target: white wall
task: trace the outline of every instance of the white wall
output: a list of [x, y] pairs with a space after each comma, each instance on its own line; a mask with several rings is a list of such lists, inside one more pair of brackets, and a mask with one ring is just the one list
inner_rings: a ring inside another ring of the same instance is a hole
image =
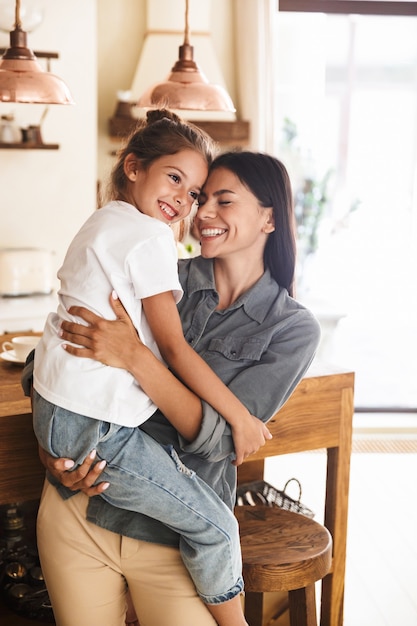
[[[108, 137], [108, 119], [113, 115], [116, 105], [116, 95], [118, 90], [130, 90], [141, 53], [147, 26], [147, 0], [99, 0], [98, 5], [98, 178], [105, 181], [112, 163], [111, 151], [117, 149], [117, 144]], [[193, 27], [197, 32], [201, 22], [199, 11], [205, 15], [208, 9], [210, 17], [209, 29], [214, 50], [224, 78], [225, 85], [233, 100], [236, 100], [235, 78], [233, 8], [235, 0], [191, 0], [189, 21], [190, 31], [190, 44], [194, 44], [197, 37], [193, 37]], [[185, 0], [168, 0], [175, 4], [178, 16], [178, 41], [174, 51], [161, 47], [158, 54], [167, 59], [167, 73], [178, 58], [178, 46], [182, 44], [185, 18]], [[160, 25], [155, 24], [155, 30], [166, 31], [163, 14]], [[205, 72], [205, 59], [195, 55], [195, 59]], [[163, 80], [166, 74], [154, 76], [154, 81]], [[240, 3], [254, 0], [236, 0]]]
[[[43, 6], [45, 12], [42, 24], [28, 35], [28, 46], [34, 50], [59, 52], [59, 59], [51, 60], [51, 71], [61, 77], [68, 85], [76, 102], [75, 106], [50, 105], [42, 130], [44, 143], [59, 143], [59, 150], [0, 150], [0, 247], [16, 247], [27, 246], [44, 247], [55, 251], [55, 267], [59, 267], [66, 249], [74, 234], [96, 206], [97, 122], [97, 43], [96, 0], [27, 0], [23, 0], [22, 6]], [[40, 105], [16, 105], [0, 103], [0, 115], [13, 112], [18, 122], [24, 127], [29, 123], [38, 123], [44, 107]], [[8, 48], [9, 38], [6, 33], [0, 33], [0, 46]], [[14, 7], [14, 0], [9, 3]]]
[[110, 155], [113, 150], [117, 149], [117, 144], [111, 141], [108, 135], [108, 120], [114, 113], [116, 106], [116, 95], [118, 90], [129, 90], [140, 53], [145, 32], [146, 20], [146, 0], [99, 0], [97, 8], [98, 30], [97, 48], [98, 52], [98, 71], [97, 76], [98, 98], [98, 179], [105, 181], [114, 159]]
[[[108, 119], [113, 115], [116, 104], [116, 91], [130, 88], [142, 47], [146, 26], [146, 0], [32, 0], [22, 0], [22, 7], [43, 6], [45, 11], [43, 22], [28, 37], [28, 45], [34, 50], [59, 52], [59, 59], [51, 60], [51, 71], [66, 81], [76, 102], [75, 106], [50, 105], [42, 130], [44, 143], [60, 143], [60, 150], [0, 150], [0, 247], [16, 247], [29, 246], [44, 247], [55, 251], [54, 274], [60, 265], [66, 250], [74, 234], [96, 206], [96, 191], [97, 179], [105, 182], [114, 158], [110, 154], [118, 147], [108, 136]], [[229, 93], [236, 100], [234, 49], [234, 0], [197, 0], [211, 4], [211, 18], [210, 29], [215, 49]], [[0, 103], [0, 115], [13, 112], [21, 126], [39, 122], [43, 109], [40, 105], [11, 105]], [[0, 31], [0, 47], [7, 47], [9, 43], [8, 35]], [[204, 72], [204, 58], [198, 60]], [[14, 0], [8, 0], [12, 8], [14, 15]], [[178, 45], [183, 42], [181, 32]]]

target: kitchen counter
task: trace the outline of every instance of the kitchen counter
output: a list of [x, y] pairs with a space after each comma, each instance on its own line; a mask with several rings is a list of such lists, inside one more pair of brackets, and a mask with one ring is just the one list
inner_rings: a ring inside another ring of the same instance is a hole
[[[0, 504], [16, 503], [39, 499], [41, 492], [45, 471], [39, 459], [37, 449], [37, 442], [33, 432], [30, 399], [24, 396], [20, 381], [22, 370], [22, 365], [0, 361]], [[0, 344], [4, 341], [9, 340], [18, 333], [14, 333], [10, 335], [0, 335]]]
[[[4, 361], [0, 361], [0, 505], [15, 502], [21, 502], [38, 499], [41, 492], [44, 476], [44, 469], [38, 457], [37, 443], [32, 428], [32, 421], [30, 401], [23, 393], [20, 382], [22, 366]], [[325, 366], [315, 361], [295, 391], [293, 399], [300, 395], [305, 396], [305, 401], [309, 402], [309, 394], [305, 395], [306, 385], [311, 393], [315, 393], [314, 381], [307, 381], [325, 376], [339, 384], [347, 376], [349, 384], [351, 375], [333, 366]], [[6, 340], [10, 340], [16, 333], [8, 335], [0, 335], [0, 343]]]

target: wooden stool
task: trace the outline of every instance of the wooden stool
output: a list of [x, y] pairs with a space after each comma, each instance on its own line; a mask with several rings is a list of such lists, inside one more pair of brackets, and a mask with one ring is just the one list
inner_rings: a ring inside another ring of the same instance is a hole
[[263, 592], [274, 590], [288, 591], [291, 626], [317, 626], [314, 582], [321, 580], [320, 611], [320, 626], [343, 626], [343, 612], [350, 463], [352, 430], [354, 373], [335, 371], [321, 369], [315, 374], [310, 367], [309, 374], [299, 384], [287, 402], [267, 424], [273, 436], [257, 453], [249, 457], [238, 469], [238, 484], [264, 480], [265, 459], [269, 457], [313, 450], [326, 451], [327, 461], [323, 525], [299, 514], [264, 506], [237, 506], [234, 511], [240, 523], [243, 560], [243, 575], [246, 589], [245, 604], [245, 615], [250, 626], [262, 626], [266, 612]]
[[320, 524], [302, 515], [273, 507], [258, 505], [256, 506], [239, 506], [234, 509], [240, 526], [246, 599], [246, 607], [245, 614], [250, 626], [262, 626], [262, 592], [281, 591], [289, 591], [290, 626], [315, 626], [317, 621], [314, 583], [322, 579], [330, 571], [332, 562], [332, 539], [328, 530]]

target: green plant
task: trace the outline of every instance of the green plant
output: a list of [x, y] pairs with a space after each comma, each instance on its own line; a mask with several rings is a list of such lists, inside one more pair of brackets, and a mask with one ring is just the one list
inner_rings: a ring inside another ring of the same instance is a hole
[[304, 255], [311, 254], [317, 250], [319, 241], [319, 227], [329, 200], [328, 195], [328, 184], [333, 170], [329, 170], [321, 180], [317, 180], [313, 178], [305, 178], [301, 187], [295, 194], [295, 213], [297, 229], [297, 237], [300, 242]]

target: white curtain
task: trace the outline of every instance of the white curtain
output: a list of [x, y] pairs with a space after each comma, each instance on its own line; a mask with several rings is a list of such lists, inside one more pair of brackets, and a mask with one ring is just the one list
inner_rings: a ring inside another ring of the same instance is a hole
[[235, 0], [236, 29], [237, 61], [237, 80], [238, 106], [242, 119], [250, 120], [251, 134], [250, 149], [274, 153], [274, 139], [276, 132], [274, 125], [274, 102], [273, 31], [273, 16], [277, 9], [277, 0]]

